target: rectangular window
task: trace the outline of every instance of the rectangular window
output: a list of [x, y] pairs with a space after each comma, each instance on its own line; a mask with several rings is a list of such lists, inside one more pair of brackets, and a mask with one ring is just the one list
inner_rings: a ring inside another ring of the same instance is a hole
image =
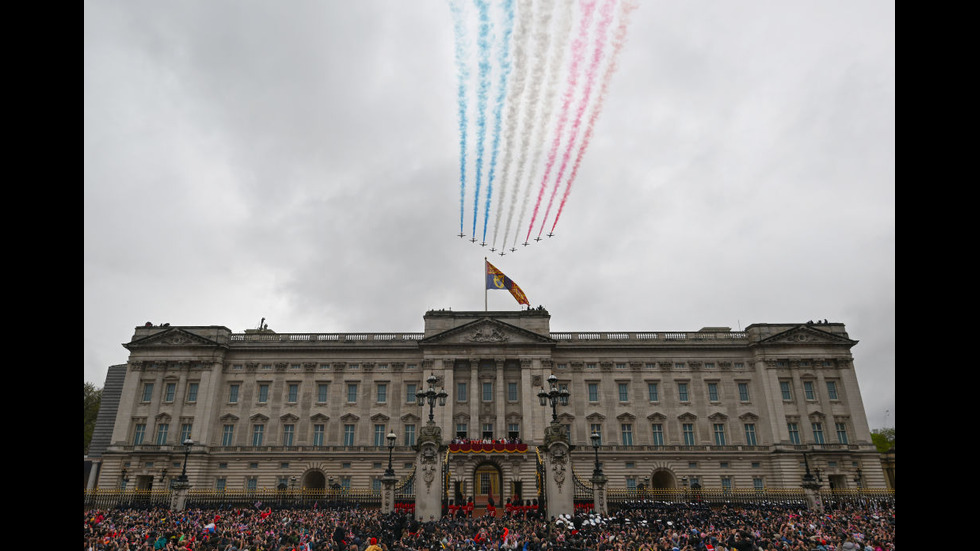
[[467, 385], [465, 382], [457, 383], [456, 401], [465, 403], [468, 400], [467, 395]]
[[374, 446], [378, 447], [382, 447], [386, 445], [385, 440], [386, 433], [385, 426], [386, 425], [376, 424], [374, 426]]
[[811, 424], [814, 439], [814, 443], [819, 444], [824, 444], [824, 439], [822, 427], [822, 423], [816, 422]]
[[226, 483], [227, 485], [226, 479], [222, 477], [223, 478], [217, 478], [216, 480], [215, 489], [219, 491], [224, 491], [226, 488]]
[[515, 402], [518, 400], [518, 384], [515, 382], [507, 382], [508, 401]]
[[695, 439], [694, 426], [691, 422], [682, 424], [683, 441], [685, 446], [691, 446], [695, 445]]
[[287, 424], [283, 426], [283, 446], [290, 447], [294, 445], [294, 433], [295, 425], [291, 424]]
[[754, 423], [746, 423], [744, 426], [746, 442], [746, 445], [753, 446], [757, 446], [756, 431]]
[[386, 403], [387, 399], [387, 383], [378, 383], [376, 387], [377, 393], [377, 403]]
[[598, 402], [599, 399], [598, 394], [598, 383], [588, 383], [588, 402]]
[[264, 432], [264, 425], [255, 425], [253, 428], [252, 446], [262, 446], [263, 442]]
[[618, 383], [618, 387], [619, 401], [622, 402], [628, 402], [628, 383]]
[[653, 438], [652, 445], [657, 446], [664, 446], [663, 424], [652, 424], [652, 432]]
[[626, 368], [626, 364], [624, 363], [616, 363], [616, 366], [615, 364], [616, 369], [620, 369], [625, 370]]
[[482, 433], [484, 438], [494, 438], [493, 429], [493, 424], [489, 423], [483, 423], [483, 429]]
[[519, 428], [519, 423], [510, 423], [506, 426], [508, 427], [508, 438], [518, 438], [520, 433]]
[[354, 445], [354, 432], [355, 426], [352, 424], [345, 424], [344, 427], [343, 445], [348, 447]]
[[803, 382], [805, 397], [806, 400], [816, 400], [815, 393], [813, 383], [812, 381], [805, 381]]
[[175, 398], [176, 383], [167, 383], [165, 389], [165, 402], [173, 402]]
[[259, 384], [258, 403], [268, 403], [269, 384]]
[[257, 477], [253, 477], [246, 478], [246, 490], [253, 491], [257, 490]]
[[787, 425], [788, 429], [790, 442], [793, 444], [798, 445], [801, 443], [799, 433], [798, 423], [788, 423]]
[[414, 424], [408, 424], [404, 426], [404, 442], [406, 446], [415, 446], [415, 428], [416, 428]]
[[596, 363], [587, 363], [586, 366], [587, 369], [596, 369]]
[[325, 403], [327, 402], [329, 383], [321, 383], [317, 385], [317, 403]]
[[835, 381], [827, 381], [826, 383], [827, 387], [828, 397], [831, 400], [838, 400], [837, 386]]
[[678, 383], [678, 387], [679, 399], [681, 402], [685, 402], [689, 401], [688, 392], [688, 387], [687, 383]]
[[406, 403], [416, 403], [417, 398], [416, 393], [417, 389], [417, 385], [414, 383], [407, 383], [406, 386]]
[[324, 432], [325, 426], [322, 424], [316, 424], [313, 428], [313, 438], [312, 445], [318, 447], [324, 445]]
[[592, 434], [599, 434], [599, 445], [602, 445], [602, 430], [601, 424], [595, 423], [590, 424], [590, 439]]
[[148, 402], [152, 400], [153, 386], [155, 385], [152, 383], [145, 383], [143, 389], [142, 402]]
[[290, 383], [288, 386], [288, 392], [287, 403], [296, 403], [298, 400], [298, 383]]
[[356, 403], [357, 399], [357, 383], [348, 383], [347, 386], [347, 403]]
[[846, 424], [839, 422], [835, 424], [838, 442], [842, 444], [848, 444], [847, 432], [846, 428]]
[[738, 383], [739, 398], [741, 402], [749, 402], [749, 388], [747, 383]]
[[493, 382], [483, 382], [482, 385], [482, 402], [493, 402]]
[[157, 445], [162, 445], [166, 444], [169, 428], [169, 423], [162, 423], [158, 425], [158, 428], [156, 442]]
[[659, 400], [658, 387], [658, 383], [648, 383], [648, 396], [650, 402], [658, 402]]
[[633, 441], [632, 424], [625, 423], [621, 425], [622, 441], [622, 446], [633, 446]]
[[764, 490], [764, 486], [763, 479], [760, 477], [754, 477], [753, 480], [753, 489], [758, 492], [760, 492]]
[[707, 369], [714, 369], [715, 365], [715, 364], [711, 362], [707, 362], [704, 364], [704, 368]]
[[636, 477], [632, 476], [626, 477], [626, 487], [627, 491], [631, 492], [636, 490], [637, 484]]
[[135, 424], [134, 430], [133, 445], [137, 446], [142, 444], [144, 439], [146, 429], [146, 425], [142, 423]]
[[197, 401], [197, 396], [199, 387], [199, 383], [193, 382], [188, 384], [188, 388], [187, 401], [192, 403]]
[[715, 445], [722, 446], [726, 445], [725, 425], [723, 424], [717, 423], [713, 425], [714, 431], [714, 437]]
[[372, 478], [372, 495], [380, 495], [381, 490], [382, 482], [380, 478]]
[[714, 402], [719, 402], [718, 393], [718, 387], [717, 383], [708, 383], [707, 388], [708, 386], [709, 401]]
[[457, 437], [466, 439], [468, 436], [468, 427], [466, 423], [456, 423], [456, 433]]
[[191, 433], [192, 425], [189, 423], [184, 423], [181, 425], [180, 438], [179, 443], [183, 444], [182, 443], [191, 438]]
[[732, 483], [731, 478], [726, 476], [721, 478], [721, 483], [723, 492], [730, 492], [732, 489]]
[[791, 391], [790, 382], [786, 381], [780, 381], [780, 387], [782, 395], [782, 399], [785, 401], [792, 401], [792, 395]]
[[234, 425], [228, 425], [223, 425], [222, 430], [222, 446], [233, 446]]

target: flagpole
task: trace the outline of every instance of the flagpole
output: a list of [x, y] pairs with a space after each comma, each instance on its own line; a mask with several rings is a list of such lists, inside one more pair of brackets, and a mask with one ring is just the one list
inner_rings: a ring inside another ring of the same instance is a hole
[[487, 259], [485, 256], [485, 263], [484, 270], [485, 274], [484, 278], [485, 300], [485, 314], [488, 310], [487, 301], [488, 290], [486, 286], [486, 281], [487, 263]]

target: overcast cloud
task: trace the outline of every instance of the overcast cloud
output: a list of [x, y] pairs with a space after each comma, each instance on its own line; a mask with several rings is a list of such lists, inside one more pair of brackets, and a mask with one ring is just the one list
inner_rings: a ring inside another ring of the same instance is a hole
[[[483, 258], [520, 284], [532, 304], [549, 309], [553, 331], [691, 331], [704, 327], [827, 320], [844, 323], [857, 344], [852, 350], [870, 427], [895, 426], [895, 8], [892, 1], [642, 2], [632, 14], [628, 37], [555, 236], [501, 256], [457, 236], [460, 228], [460, 172], [453, 20], [444, 1], [86, 1], [84, 38], [85, 332], [84, 380], [102, 387], [108, 366], [127, 361], [124, 344], [144, 322], [223, 326], [237, 332], [256, 327], [262, 317], [275, 332], [420, 332], [426, 309], [483, 310]], [[509, 292], [493, 292], [487, 297], [489, 310], [518, 310]]]

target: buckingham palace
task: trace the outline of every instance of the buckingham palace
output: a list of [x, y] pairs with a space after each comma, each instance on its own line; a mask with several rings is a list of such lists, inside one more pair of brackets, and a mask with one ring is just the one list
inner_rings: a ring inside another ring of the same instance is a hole
[[551, 332], [549, 311], [540, 307], [514, 311], [427, 311], [422, 332], [332, 333], [278, 333], [265, 324], [237, 333], [223, 326], [174, 326], [149, 323], [137, 327], [127, 344], [128, 362], [110, 368], [93, 445], [99, 463], [88, 484], [93, 488], [163, 488], [183, 471], [191, 486], [210, 489], [312, 488], [377, 489], [385, 469], [406, 478], [416, 466], [417, 439], [427, 424], [440, 427], [443, 443], [440, 452], [448, 494], [498, 502], [538, 493], [537, 456], [550, 425], [561, 425], [570, 444], [571, 474], [584, 480], [600, 463], [611, 488], [798, 488], [805, 469], [818, 469], [831, 488], [886, 488], [880, 457], [872, 442], [851, 351], [856, 344], [840, 322], [756, 323], [734, 332], [730, 327], [705, 327], [695, 331]]

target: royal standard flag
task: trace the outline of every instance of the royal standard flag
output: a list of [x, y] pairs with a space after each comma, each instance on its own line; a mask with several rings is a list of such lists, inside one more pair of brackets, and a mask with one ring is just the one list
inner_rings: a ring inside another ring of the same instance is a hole
[[485, 260], [486, 270], [486, 289], [491, 290], [509, 290], [519, 304], [530, 306], [525, 295], [519, 286], [490, 263]]

